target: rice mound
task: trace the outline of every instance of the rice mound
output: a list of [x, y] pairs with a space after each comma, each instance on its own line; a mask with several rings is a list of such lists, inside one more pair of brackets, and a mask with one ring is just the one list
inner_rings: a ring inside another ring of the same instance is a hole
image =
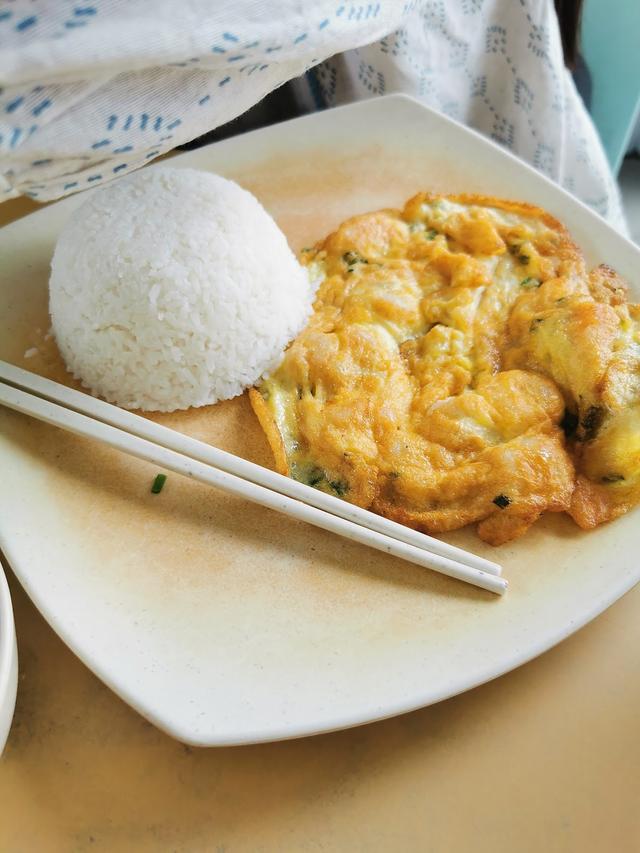
[[51, 264], [50, 307], [53, 331], [68, 370], [94, 393], [125, 408], [166, 411], [205, 405], [236, 396], [278, 365], [286, 345], [300, 332], [311, 311], [313, 292], [306, 270], [299, 265], [280, 230], [255, 197], [233, 182], [213, 174], [192, 169], [152, 168], [122, 179], [97, 190], [73, 214], [60, 235]]

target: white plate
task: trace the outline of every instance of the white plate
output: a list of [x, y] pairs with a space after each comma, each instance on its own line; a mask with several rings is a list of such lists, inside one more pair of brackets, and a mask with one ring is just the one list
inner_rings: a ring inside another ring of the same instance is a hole
[[3, 751], [12, 721], [16, 698], [17, 684], [17, 650], [11, 599], [8, 585], [1, 564], [0, 566], [0, 756]]
[[[0, 411], [0, 544], [32, 599], [69, 646], [118, 694], [163, 729], [186, 742], [203, 745], [248, 743], [299, 736], [355, 725], [426, 705], [472, 687], [516, 667], [566, 637], [611, 604], [639, 579], [637, 513], [585, 535], [565, 516], [549, 516], [517, 542], [496, 551], [482, 545], [471, 530], [458, 533], [450, 540], [502, 560], [512, 588], [503, 600], [426, 572], [171, 475], [161, 496], [148, 493], [155, 468], [10, 413]], [[640, 253], [588, 209], [497, 146], [404, 96], [390, 96], [289, 122], [180, 156], [172, 164], [213, 170], [234, 177], [253, 190], [278, 219], [296, 249], [320, 237], [347, 215], [401, 202], [419, 189], [482, 192], [539, 203], [567, 223], [592, 264], [606, 260], [637, 286]], [[44, 342], [48, 264], [57, 233], [81, 197], [65, 200], [0, 231], [0, 356], [54, 376], [61, 371], [49, 342]], [[270, 455], [244, 398], [232, 403], [159, 420], [268, 464]], [[42, 354], [25, 361], [22, 354], [34, 345]]]

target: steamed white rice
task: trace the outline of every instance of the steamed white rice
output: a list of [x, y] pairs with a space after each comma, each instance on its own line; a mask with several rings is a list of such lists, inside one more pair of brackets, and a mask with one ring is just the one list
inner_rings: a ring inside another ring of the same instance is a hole
[[126, 408], [165, 411], [200, 406], [238, 395], [277, 365], [287, 344], [301, 331], [310, 313], [313, 294], [306, 271], [297, 262], [279, 228], [253, 195], [223, 177], [190, 169], [152, 168], [111, 183], [92, 194], [70, 219], [60, 235], [53, 258], [50, 285], [50, 309], [55, 337], [69, 370], [97, 395]]

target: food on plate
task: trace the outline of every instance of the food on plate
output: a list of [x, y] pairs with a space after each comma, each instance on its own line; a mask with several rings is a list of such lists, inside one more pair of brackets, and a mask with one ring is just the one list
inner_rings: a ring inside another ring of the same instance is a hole
[[441, 533], [478, 521], [478, 533], [487, 543], [500, 544], [522, 535], [544, 511], [567, 511], [583, 529], [617, 517], [640, 500], [640, 306], [628, 304], [624, 283], [605, 265], [588, 272], [581, 254], [564, 227], [547, 213], [530, 205], [471, 195], [443, 196], [422, 193], [409, 200], [402, 211], [385, 210], [354, 217], [301, 256], [316, 276], [322, 276], [310, 322], [288, 349], [279, 367], [250, 392], [253, 407], [271, 444], [278, 470], [310, 485], [428, 533]]
[[200, 406], [237, 395], [277, 364], [287, 343], [303, 328], [311, 310], [313, 291], [306, 272], [293, 255], [282, 232], [254, 196], [236, 184], [216, 175], [191, 169], [151, 168], [98, 189], [74, 212], [59, 237], [51, 265], [50, 306], [53, 332], [69, 371], [93, 392], [126, 408], [165, 411]]

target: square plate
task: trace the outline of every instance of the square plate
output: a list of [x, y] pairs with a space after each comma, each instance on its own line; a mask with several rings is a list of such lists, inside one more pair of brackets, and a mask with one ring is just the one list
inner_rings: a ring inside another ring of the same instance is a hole
[[[427, 705], [496, 677], [546, 650], [601, 612], [640, 579], [637, 515], [632, 513], [587, 535], [566, 516], [547, 516], [522, 539], [495, 551], [467, 529], [449, 537], [450, 541], [502, 561], [512, 586], [503, 600], [172, 475], [161, 495], [149, 494], [155, 467], [8, 411], [0, 410], [0, 545], [32, 599], [62, 638], [98, 676], [148, 719], [181, 740], [198, 745], [241, 744], [300, 736], [364, 723]], [[176, 157], [170, 165], [212, 170], [235, 179], [255, 193], [280, 224], [295, 250], [324, 236], [346, 216], [400, 203], [419, 190], [478, 192], [530, 201], [546, 208], [567, 224], [591, 264], [608, 261], [637, 288], [640, 252], [582, 204], [496, 145], [405, 96], [389, 96], [301, 118]], [[52, 340], [46, 339], [48, 267], [56, 238], [70, 212], [84, 200], [82, 194], [46, 208], [0, 230], [0, 357], [69, 383]], [[245, 396], [217, 406], [157, 417], [158, 421], [266, 465], [272, 464], [269, 451]], [[25, 361], [25, 350], [36, 347], [39, 354]]]

